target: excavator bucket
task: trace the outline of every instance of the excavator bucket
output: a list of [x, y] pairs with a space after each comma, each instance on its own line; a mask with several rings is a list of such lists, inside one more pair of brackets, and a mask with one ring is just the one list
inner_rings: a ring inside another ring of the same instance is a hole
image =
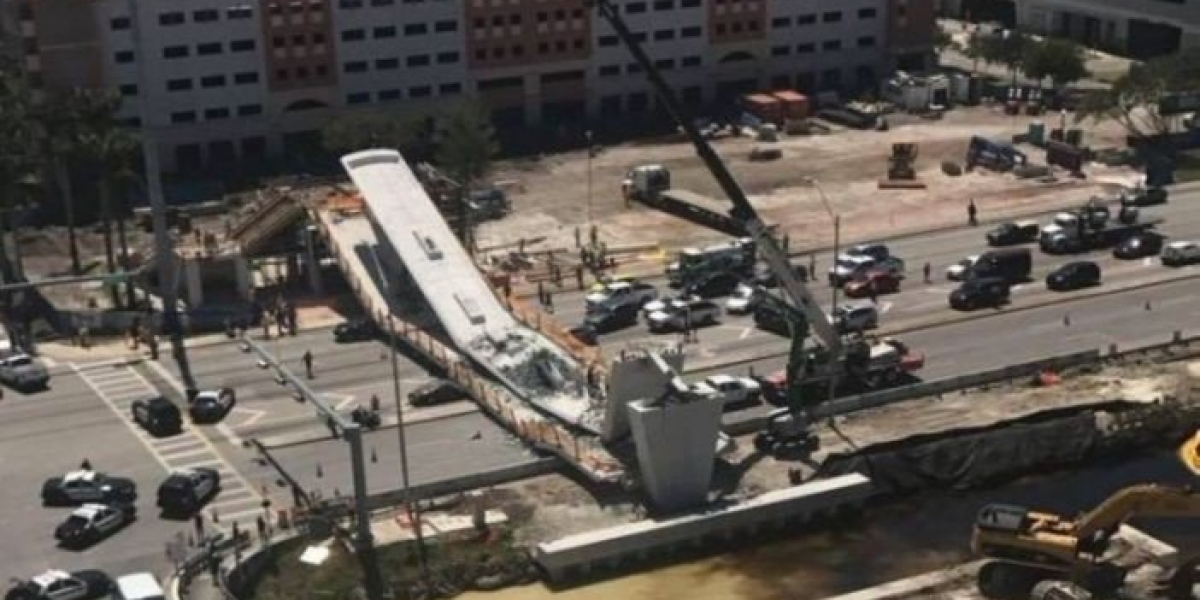
[[1179, 453], [1181, 459], [1185, 466], [1195, 474], [1200, 477], [1200, 430], [1195, 435], [1182, 446]]

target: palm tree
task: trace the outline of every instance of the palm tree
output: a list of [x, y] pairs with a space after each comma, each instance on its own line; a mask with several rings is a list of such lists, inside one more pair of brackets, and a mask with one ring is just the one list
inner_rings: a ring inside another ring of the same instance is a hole
[[[13, 262], [8, 249], [8, 238], [11, 227], [11, 214], [23, 201], [23, 196], [37, 168], [36, 155], [30, 150], [36, 147], [36, 129], [30, 125], [31, 97], [20, 76], [15, 70], [0, 67], [0, 138], [7, 141], [0, 149], [0, 276], [6, 282], [12, 282], [20, 269]], [[19, 258], [19, 243], [14, 237], [14, 252]]]
[[80, 91], [55, 93], [37, 107], [37, 121], [41, 129], [39, 137], [42, 154], [65, 213], [68, 230], [68, 241], [72, 274], [77, 275], [82, 271], [75, 227], [75, 205], [70, 174], [72, 159], [76, 153], [79, 125]]
[[487, 113], [481, 106], [471, 103], [464, 103], [452, 109], [442, 118], [437, 131], [436, 160], [456, 176], [461, 187], [459, 200], [460, 238], [469, 254], [474, 251], [474, 237], [469, 204], [471, 185], [488, 171], [498, 148], [493, 127]]
[[[107, 270], [110, 274], [116, 272], [117, 263], [114, 252], [112, 227], [113, 213], [112, 199], [114, 187], [120, 182], [126, 181], [133, 177], [131, 166], [133, 157], [137, 149], [137, 142], [126, 130], [115, 127], [103, 127], [104, 123], [98, 119], [90, 124], [103, 126], [82, 132], [79, 141], [80, 151], [97, 175], [101, 219]], [[128, 269], [128, 257], [124, 231], [124, 213], [118, 218], [119, 234], [122, 251], [121, 266], [123, 271]], [[119, 288], [114, 284], [110, 289], [114, 306], [120, 306]], [[126, 289], [132, 299], [131, 286]]]

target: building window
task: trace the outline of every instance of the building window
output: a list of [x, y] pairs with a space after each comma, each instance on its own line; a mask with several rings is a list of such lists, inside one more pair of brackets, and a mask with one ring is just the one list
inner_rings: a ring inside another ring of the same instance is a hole
[[233, 20], [247, 19], [253, 17], [253, 8], [250, 6], [231, 6], [226, 11], [226, 18]]
[[665, 71], [674, 69], [675, 65], [674, 59], [662, 59], [655, 61], [654, 65], [658, 70]]
[[374, 65], [376, 70], [393, 70], [398, 68], [399, 62], [397, 58], [389, 58], [385, 59], [376, 59]]
[[127, 127], [133, 128], [137, 128], [141, 126], [141, 121], [139, 117], [134, 116], [121, 120], [121, 123]]
[[694, 38], [702, 36], [702, 28], [699, 26], [690, 26], [688, 27], [684, 27], [681, 31], [681, 37], [686, 38]]
[[715, 31], [716, 35], [724, 35], [726, 31], [726, 25], [722, 23], [718, 23], [715, 27]]
[[110, 28], [115, 31], [126, 30], [130, 29], [131, 25], [131, 20], [127, 17], [118, 17], [110, 19]]
[[234, 74], [234, 80], [235, 84], [243, 85], [259, 83], [259, 74], [256, 72], [250, 71], [252, 72], [242, 72]]
[[788, 17], [779, 17], [772, 19], [771, 26], [776, 29], [789, 27], [791, 24], [791, 19]]
[[585, 40], [578, 38], [573, 40], [572, 47], [576, 50], [583, 50], [585, 46]]
[[373, 29], [373, 37], [377, 39], [386, 38], [396, 38], [397, 30], [395, 26], [384, 26], [382, 27], [377, 27]]
[[875, 47], [876, 43], [875, 38], [871, 36], [858, 37], [857, 43], [858, 47], [862, 48], [866, 48]]
[[564, 52], [567, 50], [567, 46], [566, 42], [562, 40], [554, 41], [554, 45], [556, 52]]
[[796, 18], [796, 25], [799, 26], [811, 25], [816, 23], [816, 14], [806, 14], [805, 15], [801, 15]]
[[215, 9], [205, 9], [193, 11], [192, 16], [193, 20], [198, 23], [214, 22], [219, 19], [219, 12]]
[[191, 79], [183, 78], [185, 79], [173, 79], [167, 81], [167, 91], [182, 91], [191, 90], [193, 86]]
[[135, 84], [121, 84], [118, 89], [121, 95], [126, 97], [135, 96], [137, 95], [138, 86]]
[[176, 124], [183, 123], [191, 123], [196, 121], [196, 115], [195, 111], [182, 111], [180, 112], [175, 112], [171, 113], [171, 122]]
[[222, 53], [222, 44], [219, 42], [213, 42], [211, 43], [205, 43], [197, 45], [197, 51], [198, 55], [214, 55]]
[[487, 56], [486, 51], [482, 49], [477, 49], [474, 54], [475, 60], [480, 61], [486, 60]]
[[272, 40], [272, 46], [277, 49], [286, 47], [286, 38], [282, 36], [275, 36]]
[[296, 79], [306, 79], [308, 76], [308, 68], [304, 66], [298, 66], [295, 71]]
[[134, 52], [130, 50], [125, 50], [123, 51], [119, 51], [114, 53], [114, 59], [116, 63], [121, 64], [125, 64], [130, 63], [134, 61]]
[[459, 62], [460, 56], [458, 52], [454, 51], [442, 52], [437, 55], [437, 62], [440, 64], [451, 64]]
[[339, 0], [339, 7], [343, 9], [358, 9], [363, 7], [363, 4], [362, 0]]
[[771, 48], [771, 56], [777, 57], [786, 56], [790, 53], [790, 47], [785, 45], [783, 46], [775, 46]]
[[420, 98], [432, 96], [432, 90], [431, 86], [417, 86], [409, 88], [408, 93], [409, 97], [414, 98]]
[[797, 45], [796, 50], [797, 54], [812, 54], [815, 50], [815, 45], [811, 43], [805, 43]]
[[315, 75], [318, 77], [323, 77], [327, 75], [329, 71], [328, 65], [323, 64], [315, 66]]
[[226, 84], [226, 77], [223, 75], [214, 75], [212, 76], [206, 76], [201, 78], [201, 88], [207, 88], [224, 87]]
[[619, 38], [615, 35], [607, 35], [599, 37], [597, 41], [599, 46], [603, 47], [607, 47], [616, 46], [619, 42]]
[[377, 96], [379, 101], [390, 101], [399, 100], [401, 96], [400, 90], [398, 89], [381, 90]]
[[840, 22], [842, 19], [842, 13], [839, 11], [832, 11], [830, 12], [826, 12], [822, 14], [822, 21], [826, 23]]
[[439, 95], [446, 96], [462, 94], [462, 85], [459, 83], [448, 83], [439, 85], [438, 91]]
[[390, 6], [394, 4], [394, 0], [371, 0], [371, 4], [373, 7]]
[[642, 69], [640, 65], [636, 63], [631, 63], [626, 66], [626, 74], [637, 74], [642, 72]]
[[509, 16], [509, 25], [520, 25], [522, 22], [522, 16], [519, 14], [513, 14]]
[[697, 67], [701, 66], [702, 62], [702, 58], [697, 55], [684, 57], [681, 61], [682, 67], [687, 68]]
[[174, 59], [187, 57], [189, 54], [189, 48], [186, 46], [168, 46], [163, 48], [163, 57], [166, 59]]
[[673, 40], [675, 37], [675, 31], [671, 29], [665, 29], [663, 30], [658, 30], [654, 32], [654, 40], [659, 41]]
[[183, 12], [172, 12], [168, 13], [161, 13], [159, 16], [159, 24], [165, 26], [174, 26], [183, 24], [185, 21], [185, 16]]
[[537, 46], [537, 54], [545, 54], [549, 52], [550, 48], [548, 42], [539, 42]]
[[240, 52], [253, 51], [256, 46], [256, 41], [252, 39], [245, 39], [241, 40], [235, 40], [230, 43], [230, 52]]
[[628, 14], [636, 14], [645, 13], [647, 9], [646, 3], [642, 2], [635, 2], [627, 5], [626, 4], [625, 11]]
[[352, 61], [344, 64], [344, 72], [349, 73], [357, 73], [366, 72], [368, 67], [366, 61]]
[[243, 156], [250, 157], [262, 157], [266, 155], [267, 141], [265, 137], [255, 136], [256, 137], [243, 138], [240, 143]]
[[875, 8], [860, 8], [857, 13], [859, 19], [872, 19], [877, 16], [877, 12]]
[[312, 44], [324, 44], [326, 40], [324, 33], [316, 32], [312, 34]]
[[415, 24], [409, 24], [404, 26], [404, 35], [409, 36], [423, 35], [428, 32], [428, 28], [426, 24], [422, 23]]
[[605, 65], [598, 68], [598, 75], [602, 77], [620, 76], [620, 65]]
[[303, 34], [297, 34], [292, 36], [292, 45], [297, 46], [302, 46], [306, 44], [306, 36]]
[[823, 51], [837, 51], [842, 49], [842, 45], [840, 40], [831, 40], [823, 43], [822, 48]]
[[263, 110], [262, 106], [258, 104], [250, 104], [246, 105], [240, 105], [237, 110], [237, 114], [240, 116], [252, 116], [262, 114]]
[[341, 40], [344, 42], [365, 40], [365, 31], [362, 29], [351, 29], [349, 30], [345, 30], [341, 32]]
[[656, 0], [653, 4], [653, 9], [656, 11], [669, 11], [674, 9], [674, 0]]
[[454, 32], [458, 30], [458, 22], [451, 20], [445, 20], [443, 21], [439, 21], [435, 23], [435, 32], [441, 33]]
[[348, 94], [346, 97], [346, 103], [352, 105], [365, 103], [369, 102], [370, 98], [369, 93], [362, 92]]
[[277, 69], [275, 72], [275, 76], [277, 80], [282, 81], [288, 81], [290, 74], [287, 69]]
[[217, 120], [229, 118], [230, 112], [228, 108], [225, 108], [209, 108], [204, 111], [204, 116], [205, 120]]
[[695, 8], [701, 5], [701, 0], [681, 0], [680, 4], [681, 8]]
[[[426, 66], [430, 64], [430, 59], [429, 55], [413, 55], [406, 58], [406, 65], [409, 67], [415, 67]], [[497, 48], [498, 51], [502, 51], [504, 48]]]

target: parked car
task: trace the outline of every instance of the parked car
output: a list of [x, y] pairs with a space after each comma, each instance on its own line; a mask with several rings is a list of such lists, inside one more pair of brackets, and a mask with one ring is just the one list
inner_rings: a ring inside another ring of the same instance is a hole
[[1101, 281], [1101, 268], [1097, 263], [1090, 261], [1076, 261], [1062, 265], [1047, 275], [1046, 284], [1048, 289], [1058, 291], [1064, 291], [1099, 285]]
[[641, 306], [636, 304], [628, 303], [618, 305], [614, 307], [607, 307], [603, 305], [597, 305], [585, 315], [583, 325], [589, 327], [597, 334], [613, 332], [636, 324]]
[[41, 362], [28, 354], [19, 353], [0, 359], [0, 382], [15, 389], [24, 390], [37, 390], [46, 388], [50, 379], [50, 373]]
[[469, 395], [457, 383], [446, 379], [436, 379], [420, 386], [409, 392], [408, 398], [410, 406], [421, 407], [447, 403], [466, 399]]
[[741, 282], [737, 276], [729, 272], [723, 272], [714, 274], [689, 285], [685, 289], [686, 295], [709, 299], [728, 295], [732, 293]]
[[949, 295], [949, 304], [951, 308], [958, 310], [969, 310], [989, 306], [999, 306], [1007, 302], [1010, 296], [1010, 283], [1003, 278], [987, 277], [967, 279], [955, 290]]
[[131, 503], [87, 503], [76, 509], [55, 530], [55, 537], [62, 546], [73, 548], [83, 548], [95, 543], [126, 526], [136, 519], [136, 507]]
[[44, 506], [66, 506], [81, 505], [92, 502], [131, 502], [137, 499], [136, 484], [131, 480], [126, 478], [110, 477], [105, 474], [89, 470], [78, 470], [67, 473], [63, 476], [47, 479], [42, 486], [41, 496]]
[[891, 256], [889, 247], [885, 244], [876, 242], [856, 244], [845, 250], [845, 254], [853, 256], [866, 256], [880, 262], [884, 261]]
[[1128, 238], [1113, 248], [1113, 256], [1120, 259], [1135, 259], [1158, 255], [1162, 250], [1166, 237], [1156, 232], [1144, 232]]
[[159, 396], [153, 398], [134, 400], [131, 409], [134, 421], [151, 435], [158, 436], [164, 436], [181, 433], [183, 425], [181, 413], [178, 407], [165, 397]]
[[867, 273], [863, 278], [845, 283], [844, 294], [850, 298], [864, 298], [900, 292], [901, 278], [891, 272], [883, 271], [873, 271]]
[[595, 282], [589, 287], [588, 292], [591, 293], [604, 292], [607, 286], [618, 283], [627, 283], [632, 284], [640, 281], [635, 276], [627, 275], [610, 275], [608, 276], [602, 276], [599, 281]]
[[1022, 220], [1022, 221], [1003, 223], [992, 229], [985, 234], [988, 245], [993, 246], [1003, 246], [1027, 243], [1037, 241], [1040, 231], [1040, 226], [1036, 221]]
[[363, 318], [357, 318], [338, 324], [333, 331], [334, 340], [338, 343], [346, 343], [371, 340], [376, 338], [378, 333], [377, 327], [371, 320]]
[[641, 315], [645, 318], [651, 314], [658, 311], [669, 311], [677, 308], [681, 308], [685, 307], [687, 303], [701, 300], [700, 296], [681, 294], [672, 296], [663, 296], [649, 302], [642, 306], [641, 311]]
[[1138, 187], [1127, 189], [1122, 191], [1120, 201], [1122, 205], [1136, 206], [1140, 207], [1164, 204], [1168, 201], [1168, 190], [1161, 187]]
[[49, 570], [26, 581], [19, 581], [4, 595], [5, 600], [91, 600], [100, 598], [110, 593], [113, 586], [111, 578], [100, 570], [84, 570], [69, 572], [61, 570]]
[[867, 303], [861, 304], [844, 304], [836, 308], [830, 315], [831, 322], [838, 331], [843, 332], [862, 331], [878, 327], [878, 321], [879, 317], [877, 308], [873, 304]]
[[983, 253], [967, 272], [967, 278], [1000, 278], [1012, 283], [1027, 281], [1030, 277], [1032, 270], [1032, 254], [1029, 248], [1010, 248], [994, 250]]
[[616, 282], [607, 285], [602, 291], [592, 292], [585, 297], [586, 309], [590, 311], [606, 308], [613, 309], [631, 305], [635, 310], [644, 304], [658, 297], [658, 290], [652, 284], [637, 282], [632, 283], [624, 282]]
[[1164, 266], [1181, 266], [1200, 262], [1200, 243], [1193, 241], [1179, 241], [1170, 243], [1162, 250], [1161, 257], [1161, 261]]
[[762, 391], [760, 383], [752, 378], [717, 374], [709, 377], [693, 385], [693, 390], [703, 394], [718, 394], [722, 399], [723, 405], [727, 408], [742, 408], [758, 404]]
[[766, 292], [761, 286], [745, 284], [743, 283], [738, 286], [725, 304], [726, 312], [730, 314], [750, 314], [762, 300]]
[[948, 267], [946, 271], [946, 278], [951, 281], [963, 281], [969, 276], [970, 270], [979, 260], [979, 255], [971, 255]]
[[236, 394], [231, 388], [224, 387], [213, 390], [200, 391], [189, 404], [189, 413], [194, 423], [211, 423], [219, 421], [226, 416], [236, 403]]
[[850, 281], [860, 279], [873, 271], [882, 271], [887, 272], [899, 278], [903, 278], [905, 267], [904, 261], [894, 256], [887, 256], [881, 259], [876, 257], [880, 252], [880, 247], [886, 250], [886, 246], [878, 245], [868, 245], [863, 247], [874, 254], [847, 252], [838, 257], [834, 265], [829, 271], [830, 284], [834, 286], [842, 286]]
[[165, 514], [187, 516], [195, 513], [219, 493], [221, 481], [220, 473], [216, 469], [208, 468], [193, 468], [174, 471], [161, 483], [157, 491], [156, 504]]
[[682, 309], [678, 308], [669, 311], [657, 311], [648, 316], [648, 324], [651, 331], [660, 332], [674, 330], [683, 330], [689, 325], [697, 327], [715, 324], [721, 316], [721, 307], [712, 301], [704, 300], [689, 302]]

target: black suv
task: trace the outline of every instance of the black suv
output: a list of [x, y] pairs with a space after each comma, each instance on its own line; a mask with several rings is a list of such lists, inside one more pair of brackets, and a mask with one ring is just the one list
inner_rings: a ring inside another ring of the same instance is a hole
[[157, 490], [157, 506], [167, 515], [190, 515], [199, 510], [207, 501], [216, 496], [220, 488], [220, 475], [217, 470], [209, 468], [196, 468], [172, 472]]
[[950, 307], [957, 310], [970, 310], [987, 306], [999, 306], [1006, 303], [1009, 299], [1010, 293], [1010, 285], [1008, 281], [1002, 278], [990, 277], [986, 278], [977, 278], [968, 280], [950, 294], [949, 299]]
[[1101, 284], [1101, 269], [1097, 263], [1089, 261], [1078, 261], [1065, 264], [1048, 274], [1046, 278], [1047, 289], [1058, 291], [1072, 290]]
[[467, 393], [459, 385], [452, 381], [441, 379], [437, 379], [420, 386], [410, 392], [408, 396], [410, 405], [415, 407], [430, 406], [459, 400], [467, 397]]
[[181, 433], [183, 424], [181, 412], [175, 404], [163, 396], [146, 399], [141, 399], [134, 401], [131, 408], [134, 421], [146, 431], [155, 436], [166, 436]]
[[698, 296], [705, 299], [726, 296], [732, 293], [741, 281], [736, 275], [727, 272], [714, 274], [699, 280], [685, 287], [684, 294]]
[[635, 325], [640, 311], [640, 307], [632, 304], [625, 304], [614, 309], [598, 307], [589, 312], [584, 318], [583, 325], [590, 328], [597, 334], [607, 333]]
[[334, 340], [338, 343], [346, 343], [371, 340], [377, 336], [377, 329], [374, 323], [368, 319], [362, 318], [358, 318], [338, 324], [333, 331]]
[[1132, 236], [1119, 243], [1113, 250], [1113, 256], [1119, 259], [1134, 259], [1155, 256], [1160, 253], [1164, 244], [1165, 236], [1152, 232], [1144, 232]]

